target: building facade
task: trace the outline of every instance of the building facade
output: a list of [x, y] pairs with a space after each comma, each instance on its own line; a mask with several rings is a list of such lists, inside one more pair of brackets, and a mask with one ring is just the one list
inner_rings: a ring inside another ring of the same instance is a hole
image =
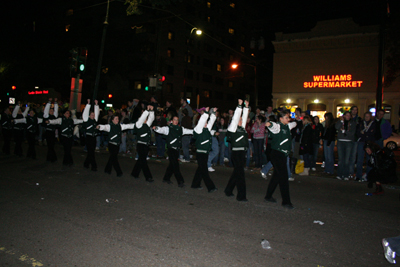
[[[374, 111], [376, 97], [379, 43], [379, 26], [359, 26], [350, 19], [338, 19], [327, 21], [321, 21], [309, 32], [296, 33], [290, 34], [276, 33], [276, 39], [273, 43], [275, 50], [273, 72], [273, 104], [274, 108], [285, 107], [290, 108], [299, 107], [323, 118], [324, 112], [331, 112], [337, 117], [354, 105], [358, 107], [360, 116], [367, 111]], [[399, 121], [400, 84], [397, 79], [389, 88], [384, 89], [383, 107], [386, 111], [385, 116], [397, 129]]]

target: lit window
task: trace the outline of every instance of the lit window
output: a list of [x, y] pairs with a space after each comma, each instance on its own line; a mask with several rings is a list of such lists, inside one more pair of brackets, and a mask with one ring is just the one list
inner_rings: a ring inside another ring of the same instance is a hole
[[233, 82], [231, 81], [228, 82], [228, 87], [231, 88], [233, 88]]
[[221, 64], [217, 64], [217, 71], [221, 72], [222, 71], [222, 67]]
[[170, 48], [168, 48], [167, 51], [167, 57], [172, 58], [174, 57], [174, 50]]
[[168, 32], [168, 38], [169, 40], [173, 40], [173, 36], [174, 37], [172, 32]]
[[73, 9], [70, 9], [66, 11], [66, 16], [70, 16], [73, 15]]
[[66, 25], [65, 27], [65, 31], [68, 32], [70, 28], [70, 25]]
[[208, 91], [204, 91], [203, 94], [204, 97], [209, 98], [210, 94], [210, 92]]
[[230, 34], [232, 34], [233, 36], [234, 32], [234, 29], [233, 28], [229, 28], [229, 30], [228, 30]]
[[231, 8], [235, 8], [235, 3], [232, 3], [231, 1], [230, 6]]
[[211, 3], [209, 2], [207, 2], [207, 7], [210, 8], [211, 8]]
[[142, 82], [135, 82], [135, 89], [140, 90], [142, 88], [141, 83]]
[[207, 20], [210, 24], [211, 20], [211, 17], [207, 17]]
[[241, 46], [240, 50], [243, 54], [245, 52], [245, 48], [242, 46]]

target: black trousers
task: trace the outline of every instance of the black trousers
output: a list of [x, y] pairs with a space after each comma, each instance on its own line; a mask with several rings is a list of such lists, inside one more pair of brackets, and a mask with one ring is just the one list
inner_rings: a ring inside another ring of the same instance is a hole
[[201, 186], [201, 181], [204, 180], [204, 182], [208, 190], [209, 191], [213, 189], [215, 189], [215, 185], [211, 179], [209, 175], [207, 163], [209, 154], [207, 153], [196, 153], [196, 158], [198, 163], [198, 167], [194, 176], [191, 187], [193, 188], [197, 188]]
[[48, 150], [47, 153], [47, 161], [53, 162], [57, 161], [57, 156], [54, 149], [55, 143], [55, 132], [53, 131], [46, 130], [45, 134], [47, 145]]
[[282, 200], [282, 204], [291, 204], [289, 190], [289, 186], [287, 166], [287, 156], [282, 152], [275, 150], [271, 150], [271, 161], [273, 165], [274, 169], [272, 177], [267, 189], [266, 198], [271, 198], [276, 188], [279, 184]]
[[2, 150], [6, 155], [9, 155], [10, 153], [10, 145], [12, 133], [12, 130], [4, 129], [2, 129], [2, 133], [4, 142]]
[[61, 142], [63, 146], [64, 150], [63, 166], [64, 165], [70, 166], [73, 165], [73, 160], [72, 156], [71, 151], [74, 141], [73, 142], [73, 137], [69, 137], [61, 136]]
[[168, 166], [165, 174], [163, 180], [165, 181], [169, 181], [173, 173], [179, 185], [184, 183], [184, 181], [183, 177], [180, 171], [179, 163], [178, 159], [179, 155], [179, 151], [175, 149], [171, 148], [168, 148], [167, 153], [167, 154], [169, 158], [169, 166]]
[[90, 165], [91, 165], [92, 169], [97, 169], [97, 165], [95, 159], [95, 154], [96, 140], [96, 136], [86, 135], [86, 140], [87, 156], [84, 162], [84, 166], [88, 168], [89, 166]]
[[27, 135], [28, 147], [27, 157], [29, 157], [33, 159], [36, 159], [36, 152], [35, 147], [36, 143], [35, 136], [36, 138], [36, 133], [34, 133], [27, 131]]
[[115, 170], [117, 174], [118, 175], [122, 175], [122, 171], [119, 164], [118, 160], [119, 146], [110, 143], [108, 144], [109, 154], [109, 159], [107, 163], [105, 168], [105, 172], [110, 173], [111, 173], [112, 169], [113, 166]]
[[245, 162], [245, 157], [247, 153], [247, 151], [242, 150], [236, 151], [232, 150], [231, 155], [231, 159], [234, 169], [229, 181], [225, 189], [225, 194], [229, 195], [233, 193], [235, 186], [237, 187], [237, 200], [241, 200], [246, 199], [246, 191], [245, 174], [244, 170]]
[[15, 143], [14, 154], [21, 157], [22, 155], [22, 143], [24, 136], [24, 131], [22, 130], [14, 130], [14, 139]]
[[149, 148], [146, 144], [137, 143], [138, 160], [137, 160], [133, 169], [131, 175], [137, 178], [140, 174], [141, 170], [143, 170], [144, 175], [146, 179], [152, 179], [152, 175], [148, 166], [147, 159]]

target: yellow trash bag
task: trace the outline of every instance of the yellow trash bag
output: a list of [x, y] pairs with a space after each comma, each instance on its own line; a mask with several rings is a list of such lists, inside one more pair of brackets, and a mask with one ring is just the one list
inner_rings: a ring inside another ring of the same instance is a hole
[[304, 170], [304, 160], [298, 160], [296, 164], [295, 171], [296, 174], [302, 173]]

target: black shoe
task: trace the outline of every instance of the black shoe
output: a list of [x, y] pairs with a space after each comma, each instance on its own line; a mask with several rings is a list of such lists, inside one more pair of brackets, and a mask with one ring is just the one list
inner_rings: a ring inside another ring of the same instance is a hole
[[97, 171], [97, 168], [93, 167], [92, 166], [91, 171]]
[[169, 180], [163, 180], [163, 183], [172, 184], [174, 183]]
[[201, 190], [204, 188], [200, 186], [196, 187], [191, 186], [192, 189], [196, 189]]
[[147, 178], [146, 181], [147, 182], [151, 183], [155, 181], [151, 178]]
[[229, 193], [225, 192], [225, 195], [228, 197], [234, 197], [234, 194], [233, 193]]
[[283, 207], [287, 209], [291, 210], [295, 208], [292, 204], [282, 204]]
[[237, 199], [237, 201], [242, 202], [248, 202], [248, 199], [244, 198], [242, 199]]
[[89, 165], [84, 165], [84, 168], [89, 169]]
[[135, 176], [132, 174], [130, 175], [136, 179], [138, 179], [140, 178]]
[[264, 198], [265, 202], [277, 203], [276, 199], [275, 199], [272, 197], [268, 198]]
[[207, 192], [212, 193], [218, 191], [218, 189], [216, 188], [212, 188], [214, 189], [211, 189]]
[[180, 183], [179, 185], [178, 183], [178, 187], [182, 188], [186, 185], [184, 183]]
[[107, 171], [105, 170], [104, 172], [111, 175], [111, 171]]
[[117, 174], [117, 177], [122, 177], [123, 175], [123, 173], [119, 173], [121, 174]]

